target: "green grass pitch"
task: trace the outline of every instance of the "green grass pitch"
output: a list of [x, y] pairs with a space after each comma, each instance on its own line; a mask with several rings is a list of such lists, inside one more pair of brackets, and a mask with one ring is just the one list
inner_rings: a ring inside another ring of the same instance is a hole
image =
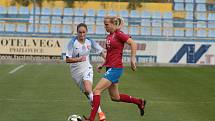
[[[145, 111], [146, 112], [144, 117], [140, 117], [138, 109], [136, 105], [116, 102], [112, 102], [109, 97], [106, 90], [102, 95], [101, 106], [107, 117], [107, 121], [215, 121], [215, 67], [138, 67], [138, 72], [132, 72], [129, 68], [125, 68], [124, 73], [120, 80], [120, 84], [119, 89], [121, 93], [125, 93], [140, 98], [146, 98], [148, 102]], [[80, 93], [79, 89], [72, 81], [69, 68], [67, 64], [58, 64], [54, 65], [50, 64], [40, 64], [42, 65], [27, 64], [22, 68], [11, 74], [9, 72], [20, 65], [0, 65], [0, 121], [66, 121], [68, 116], [72, 114], [84, 115], [88, 116], [90, 109], [89, 103], [84, 95]], [[95, 72], [94, 79], [94, 86], [102, 75]]]

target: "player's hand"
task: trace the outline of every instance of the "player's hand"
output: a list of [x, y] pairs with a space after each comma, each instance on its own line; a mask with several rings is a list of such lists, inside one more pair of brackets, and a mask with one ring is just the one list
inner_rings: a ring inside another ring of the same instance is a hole
[[82, 61], [86, 61], [86, 56], [82, 56], [78, 58], [80, 59], [79, 60], [82, 62]]
[[137, 58], [133, 57], [131, 59], [131, 69], [134, 71], [136, 71], [136, 59]]
[[102, 72], [102, 65], [99, 64], [96, 69], [97, 72], [100, 73]]

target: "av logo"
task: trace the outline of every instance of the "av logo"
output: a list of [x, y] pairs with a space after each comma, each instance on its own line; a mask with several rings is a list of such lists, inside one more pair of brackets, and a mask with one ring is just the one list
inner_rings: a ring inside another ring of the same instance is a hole
[[170, 63], [178, 63], [180, 60], [184, 55], [185, 54], [187, 54], [187, 57], [186, 62], [189, 63], [196, 63], [201, 57], [210, 47], [212, 45], [206, 44], [202, 44], [198, 50], [196, 52], [195, 49], [195, 44], [184, 44], [174, 56], [170, 61]]

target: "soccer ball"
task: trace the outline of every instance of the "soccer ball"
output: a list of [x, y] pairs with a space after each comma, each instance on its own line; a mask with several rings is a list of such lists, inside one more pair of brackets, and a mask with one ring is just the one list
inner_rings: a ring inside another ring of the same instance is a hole
[[82, 121], [81, 116], [73, 114], [74, 115], [70, 115], [68, 118], [68, 121]]

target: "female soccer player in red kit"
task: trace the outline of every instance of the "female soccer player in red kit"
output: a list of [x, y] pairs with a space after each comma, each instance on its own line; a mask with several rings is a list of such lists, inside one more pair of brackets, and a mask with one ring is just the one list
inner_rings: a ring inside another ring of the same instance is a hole
[[[136, 44], [133, 40], [130, 35], [123, 33], [120, 29], [123, 22], [122, 18], [116, 17], [108, 16], [104, 18], [104, 25], [106, 30], [109, 34], [106, 38], [106, 45], [107, 53], [105, 61], [103, 65], [105, 68], [106, 66], [106, 72], [101, 80], [98, 82], [93, 91], [94, 96], [93, 97], [93, 101], [92, 106], [91, 113], [89, 118], [84, 117], [86, 121], [94, 121], [96, 114], [97, 111], [100, 104], [100, 96], [102, 92], [106, 89], [108, 89], [110, 97], [111, 97], [112, 101], [123, 102], [136, 104], [138, 107], [140, 111], [141, 116], [145, 115], [144, 114], [144, 109], [146, 102], [145, 100], [136, 98], [128, 95], [119, 93], [118, 88], [119, 83], [119, 79], [123, 72], [123, 65], [122, 60], [124, 44], [127, 43], [131, 48], [131, 69], [136, 72]], [[102, 67], [98, 67], [99, 70]]]

